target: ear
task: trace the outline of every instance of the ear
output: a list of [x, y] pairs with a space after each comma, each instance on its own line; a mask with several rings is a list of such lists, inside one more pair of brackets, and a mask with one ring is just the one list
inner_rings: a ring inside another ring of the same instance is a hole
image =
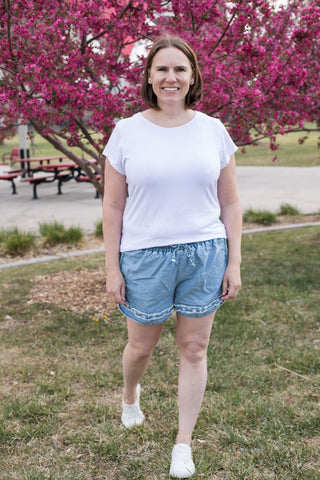
[[191, 87], [194, 83], [195, 82], [194, 71], [193, 72], [190, 84]]

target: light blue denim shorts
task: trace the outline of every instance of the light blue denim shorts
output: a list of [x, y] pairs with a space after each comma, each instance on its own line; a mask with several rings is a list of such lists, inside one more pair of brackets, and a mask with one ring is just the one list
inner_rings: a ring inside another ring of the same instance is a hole
[[120, 267], [126, 283], [126, 297], [127, 305], [119, 305], [120, 311], [129, 318], [143, 325], [152, 325], [162, 323], [170, 317], [174, 310], [183, 316], [192, 317], [203, 317], [215, 311], [224, 303], [220, 298], [222, 291], [222, 282], [228, 258], [226, 239], [221, 238], [204, 241], [122, 252], [120, 256]]

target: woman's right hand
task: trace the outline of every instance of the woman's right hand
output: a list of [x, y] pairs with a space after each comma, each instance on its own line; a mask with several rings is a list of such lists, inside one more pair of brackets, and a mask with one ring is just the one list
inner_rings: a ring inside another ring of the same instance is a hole
[[119, 304], [123, 305], [127, 305], [125, 298], [125, 281], [120, 269], [111, 269], [107, 270], [107, 274], [106, 287], [108, 297], [110, 301]]

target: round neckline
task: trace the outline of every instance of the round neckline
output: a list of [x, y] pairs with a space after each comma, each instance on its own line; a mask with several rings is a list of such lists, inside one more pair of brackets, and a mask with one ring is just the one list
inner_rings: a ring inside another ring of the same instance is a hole
[[142, 112], [138, 112], [138, 113], [143, 120], [149, 124], [155, 127], [160, 128], [167, 130], [171, 130], [178, 129], [182, 128], [192, 123], [198, 115], [198, 111], [195, 111], [193, 117], [185, 123], [181, 125], [173, 127], [167, 127], [159, 125], [149, 120], [144, 116]]

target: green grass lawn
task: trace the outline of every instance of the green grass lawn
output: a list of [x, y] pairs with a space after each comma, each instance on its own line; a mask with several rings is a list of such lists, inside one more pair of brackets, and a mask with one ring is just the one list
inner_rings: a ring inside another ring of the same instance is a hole
[[[237, 156], [237, 164], [240, 166], [252, 165], [267, 166], [320, 166], [320, 149], [318, 148], [319, 132], [312, 132], [308, 135], [308, 139], [301, 145], [298, 144], [298, 139], [304, 136], [304, 133], [292, 133], [284, 136], [278, 135], [278, 143], [280, 143], [280, 148], [276, 152], [270, 151], [268, 139], [260, 141], [258, 146], [250, 146], [246, 147], [246, 153], [242, 154], [239, 149]], [[30, 146], [30, 156], [38, 157], [48, 155], [55, 155], [57, 152], [52, 145], [45, 141], [40, 135], [35, 134], [33, 146]], [[18, 135], [13, 138], [5, 141], [5, 145], [0, 145], [0, 160], [4, 153], [10, 152], [12, 148], [19, 146]], [[74, 153], [80, 153], [79, 149], [73, 147]], [[272, 160], [275, 155], [279, 158], [275, 163]]]
[[[57, 150], [48, 142], [44, 139], [38, 134], [34, 134], [34, 142], [29, 144], [29, 149], [30, 157], [35, 157], [50, 156], [59, 155], [62, 153]], [[4, 153], [10, 153], [12, 148], [19, 148], [19, 139], [17, 134], [13, 138], [5, 140], [3, 145], [0, 145], [0, 162]], [[82, 153], [80, 149], [76, 147], [72, 147], [72, 151], [77, 154]]]
[[[272, 165], [279, 166], [320, 166], [320, 150], [318, 146], [319, 138], [319, 132], [314, 132], [306, 133], [301, 132], [297, 133], [293, 133], [277, 136], [277, 141], [280, 145], [279, 149], [273, 152], [269, 147], [269, 142], [267, 139], [261, 140], [257, 146], [249, 146], [245, 147], [247, 153], [243, 154], [241, 152], [237, 153], [237, 164], [243, 166], [255, 165], [260, 166], [268, 166]], [[301, 146], [298, 142], [298, 140], [306, 135], [308, 137]], [[274, 163], [272, 159], [277, 155], [277, 159]]]
[[[37, 284], [38, 276], [100, 267], [104, 264], [102, 254], [0, 271], [0, 350], [1, 354], [0, 451], [1, 480], [154, 480], [167, 479], [172, 445], [176, 434], [177, 416], [176, 396], [178, 367], [174, 317], [168, 321], [150, 366], [142, 382], [141, 404], [146, 416], [145, 424], [130, 431], [125, 430], [120, 423], [122, 378], [121, 369], [121, 354], [126, 341], [125, 321], [119, 313], [114, 313], [106, 320], [94, 312], [82, 313], [54, 304], [29, 302], [28, 293]], [[320, 321], [320, 227], [307, 227], [302, 229], [243, 236], [243, 287], [237, 299], [226, 303], [218, 312], [208, 353], [208, 386], [202, 410], [194, 434], [193, 448], [197, 474], [192, 478], [211, 480], [320, 480]], [[85, 293], [78, 291], [82, 302], [86, 301]]]

